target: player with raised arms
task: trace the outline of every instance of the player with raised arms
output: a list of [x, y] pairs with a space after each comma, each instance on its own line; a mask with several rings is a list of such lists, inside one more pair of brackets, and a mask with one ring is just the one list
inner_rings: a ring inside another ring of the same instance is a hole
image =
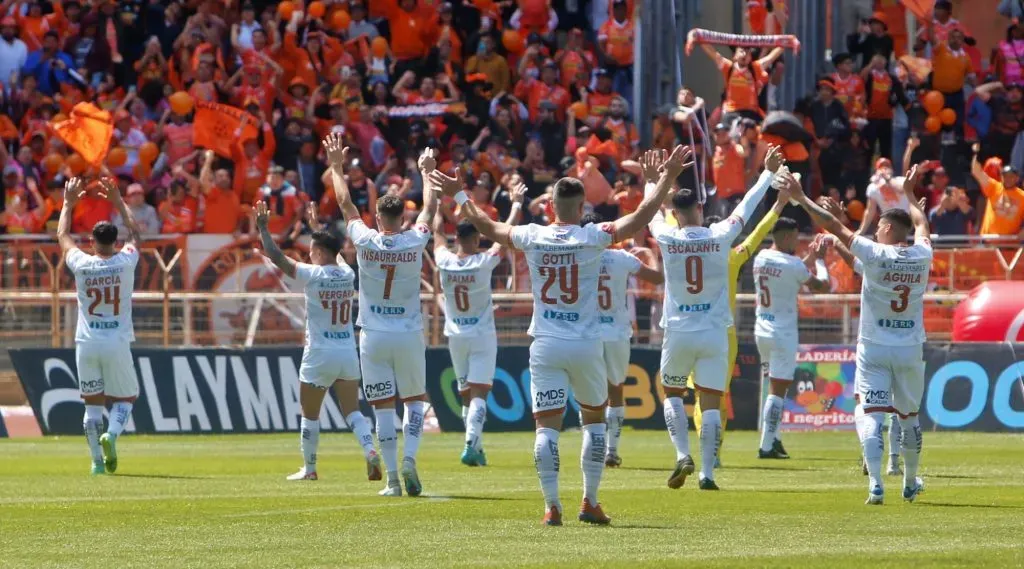
[[[847, 246], [863, 267], [860, 326], [857, 351], [856, 393], [863, 410], [857, 417], [857, 427], [869, 473], [869, 493], [866, 504], [881, 505], [885, 499], [881, 473], [883, 442], [881, 432], [885, 413], [894, 410], [900, 418], [904, 459], [903, 498], [911, 503], [924, 488], [923, 480], [917, 476], [922, 442], [918, 413], [924, 389], [923, 345], [925, 340], [923, 321], [923, 297], [926, 291], [933, 256], [927, 219], [914, 196], [919, 174], [917, 165], [909, 171], [901, 187], [910, 205], [909, 212], [893, 208], [882, 213], [875, 235], [875, 242], [849, 230], [834, 215], [799, 192], [792, 195], [819, 226], [836, 236], [842, 245]], [[915, 243], [908, 244], [912, 234]]]
[[[465, 446], [460, 459], [466, 466], [486, 466], [486, 457], [482, 445], [483, 428], [486, 417], [486, 398], [492, 386], [496, 366], [497, 346], [491, 283], [492, 272], [500, 263], [505, 247], [496, 242], [486, 251], [480, 251], [480, 233], [470, 221], [461, 220], [456, 229], [456, 252], [452, 253], [448, 248], [441, 215], [434, 218], [434, 256], [445, 297], [445, 321], [444, 334], [448, 338], [449, 350], [460, 396], [466, 409], [466, 431]], [[527, 186], [520, 179], [512, 188], [512, 205], [506, 224], [515, 225], [520, 217]]]
[[[647, 266], [634, 254], [626, 250], [608, 248], [602, 254], [598, 290], [599, 321], [604, 352], [604, 362], [608, 384], [609, 402], [606, 413], [607, 439], [605, 465], [613, 468], [621, 465], [622, 461], [618, 451], [622, 427], [625, 419], [624, 384], [630, 360], [633, 329], [630, 313], [628, 287], [632, 276], [658, 286], [665, 281], [660, 269]], [[580, 225], [584, 227], [591, 224], [600, 225], [604, 221], [596, 212], [583, 215]]]
[[[666, 283], [661, 326], [665, 331], [661, 357], [662, 384], [665, 389], [665, 414], [667, 430], [676, 449], [676, 465], [667, 482], [668, 488], [679, 489], [696, 468], [689, 449], [688, 424], [682, 401], [691, 372], [702, 410], [700, 430], [701, 468], [699, 487], [703, 490], [718, 490], [712, 474], [720, 438], [721, 420], [720, 405], [728, 373], [728, 328], [733, 321], [728, 295], [729, 258], [732, 244], [763, 198], [785, 160], [779, 148], [773, 146], [767, 152], [764, 163], [766, 169], [727, 219], [707, 227], [703, 227], [703, 206], [696, 191], [684, 187], [673, 195], [671, 205], [678, 227], [669, 226], [660, 211], [648, 225], [661, 250]], [[652, 185], [647, 183], [645, 194], [652, 193]]]
[[[75, 337], [76, 347], [76, 363], [81, 394], [85, 405], [83, 427], [92, 457], [92, 474], [114, 473], [118, 466], [116, 443], [130, 418], [133, 405], [140, 391], [130, 345], [135, 340], [132, 319], [132, 296], [134, 289], [134, 273], [139, 260], [138, 246], [140, 233], [130, 209], [125, 205], [115, 181], [109, 178], [99, 180], [99, 194], [109, 200], [121, 215], [128, 233], [123, 247], [118, 251], [115, 247], [119, 232], [114, 225], [103, 220], [92, 228], [93, 255], [82, 251], [70, 234], [73, 208], [86, 191], [83, 179], [75, 177], [68, 180], [65, 186], [64, 200], [58, 223], [57, 235], [67, 266], [75, 276], [78, 305], [78, 317]], [[111, 405], [108, 429], [101, 435], [104, 406], [109, 399]]]
[[357, 322], [362, 334], [359, 349], [365, 399], [374, 407], [378, 440], [387, 473], [386, 487], [378, 493], [383, 496], [402, 496], [399, 476], [395, 404], [400, 397], [404, 405], [403, 424], [404, 453], [400, 474], [408, 495], [417, 497], [423, 491], [416, 463], [427, 408], [425, 348], [421, 305], [419, 293], [424, 249], [431, 239], [430, 225], [437, 210], [438, 198], [436, 190], [427, 183], [428, 176], [437, 165], [433, 150], [426, 148], [418, 161], [424, 183], [424, 205], [412, 229], [402, 231], [405, 204], [401, 198], [390, 193], [377, 199], [376, 219], [379, 230], [367, 227], [351, 197], [343, 175], [348, 150], [339, 135], [332, 134], [323, 139], [330, 166], [335, 194], [347, 227], [348, 236], [356, 247], [359, 272], [359, 309]]
[[635, 211], [611, 223], [581, 227], [585, 197], [583, 182], [573, 178], [562, 178], [554, 185], [552, 197], [555, 220], [549, 227], [533, 224], [515, 227], [493, 221], [474, 206], [464, 191], [458, 169], [454, 179], [436, 170], [430, 178], [463, 207], [463, 214], [486, 237], [495, 242], [523, 251], [529, 265], [533, 298], [533, 314], [528, 332], [534, 339], [530, 347], [531, 396], [536, 428], [534, 456], [546, 507], [543, 522], [548, 525], [562, 525], [562, 511], [558, 488], [559, 460], [558, 441], [570, 387], [581, 409], [583, 438], [581, 457], [584, 491], [579, 519], [585, 523], [608, 524], [611, 520], [603, 511], [598, 500], [598, 490], [603, 472], [606, 449], [605, 407], [609, 396], [599, 322], [598, 291], [602, 252], [621, 236], [631, 235], [640, 230], [654, 217], [668, 193], [672, 183], [690, 162], [692, 149], [677, 146], [669, 159], [662, 164], [661, 152], [649, 151], [640, 159], [645, 169], [660, 169], [659, 183]]
[[351, 318], [355, 296], [355, 273], [346, 263], [336, 261], [343, 244], [340, 238], [322, 229], [313, 231], [310, 249], [310, 263], [300, 263], [286, 256], [276, 243], [268, 228], [269, 209], [263, 200], [256, 202], [256, 220], [265, 256], [286, 275], [303, 287], [306, 307], [305, 345], [299, 371], [301, 416], [300, 446], [305, 465], [297, 472], [287, 477], [288, 480], [317, 480], [317, 454], [320, 430], [319, 416], [326, 393], [333, 385], [344, 417], [362, 447], [367, 464], [368, 480], [382, 480], [381, 461], [374, 448], [370, 422], [359, 409], [359, 390], [360, 368]]
[[[772, 246], [759, 252], [754, 258], [753, 267], [756, 301], [754, 334], [762, 369], [762, 377], [769, 380], [769, 391], [762, 410], [762, 430], [758, 458], [785, 459], [789, 457], [778, 438], [778, 429], [781, 421], [786, 393], [793, 381], [797, 365], [796, 360], [799, 347], [798, 308], [798, 296], [803, 285], [813, 292], [826, 292], [830, 290], [830, 280], [824, 260], [827, 247], [821, 239], [814, 241], [807, 257], [803, 260], [795, 255], [799, 242], [799, 227], [794, 219], [782, 217], [774, 225]], [[799, 183], [794, 177], [787, 177], [785, 183]], [[813, 276], [809, 267], [815, 267]]]

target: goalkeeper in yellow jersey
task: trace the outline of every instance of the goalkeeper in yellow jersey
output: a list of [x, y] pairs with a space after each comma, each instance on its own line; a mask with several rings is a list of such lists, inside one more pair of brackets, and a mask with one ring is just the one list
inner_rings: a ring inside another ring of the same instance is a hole
[[[782, 191], [774, 205], [742, 243], [733, 248], [729, 256], [729, 298], [731, 311], [735, 314], [736, 304], [737, 285], [740, 272], [745, 263], [757, 252], [763, 240], [772, 230], [781, 213], [785, 203]], [[728, 366], [725, 381], [725, 397], [721, 397], [721, 430], [723, 438], [727, 423], [727, 406], [729, 399], [729, 390], [735, 367], [738, 351], [738, 343], [735, 325], [727, 328], [728, 340]], [[701, 410], [698, 397], [694, 407], [694, 420], [699, 436], [701, 425]], [[688, 380], [688, 387], [694, 389], [692, 372]], [[705, 222], [705, 226], [712, 222], [713, 218], [709, 217]], [[716, 457], [715, 467], [720, 466], [720, 459]]]

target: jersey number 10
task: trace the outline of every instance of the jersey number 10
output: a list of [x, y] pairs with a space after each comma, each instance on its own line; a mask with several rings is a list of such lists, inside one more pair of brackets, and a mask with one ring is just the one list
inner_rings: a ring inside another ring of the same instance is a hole
[[330, 301], [322, 301], [323, 309], [331, 312], [331, 325], [335, 326], [339, 325], [344, 326], [349, 323], [351, 314], [351, 302], [347, 300], [344, 301], [332, 300]]
[[120, 310], [120, 286], [115, 285], [101, 288], [90, 288], [86, 290], [86, 296], [92, 300], [88, 308], [88, 315], [101, 317], [105, 315], [95, 313], [95, 310], [102, 304], [112, 306], [112, 316], [119, 316]]

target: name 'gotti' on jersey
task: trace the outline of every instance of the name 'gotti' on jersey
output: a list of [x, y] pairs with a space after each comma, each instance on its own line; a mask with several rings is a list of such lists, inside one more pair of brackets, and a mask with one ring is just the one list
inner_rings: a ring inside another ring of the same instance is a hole
[[592, 224], [585, 226], [559, 224], [544, 226], [533, 224], [513, 228], [509, 237], [513, 246], [524, 252], [529, 266], [533, 301], [533, 313], [528, 333], [533, 337], [550, 336], [568, 339], [597, 339], [601, 336], [597, 299], [602, 253], [613, 241], [614, 228], [610, 223]]
[[707, 228], [701, 227], [671, 227], [665, 223], [660, 213], [649, 226], [661, 250], [664, 264], [665, 282], [664, 308], [660, 326], [665, 330], [690, 331], [724, 328], [732, 325], [733, 319], [729, 304], [728, 293], [729, 256], [732, 243], [742, 230], [742, 222], [738, 217], [732, 216]]
[[383, 233], [367, 227], [361, 220], [353, 220], [348, 226], [349, 236], [357, 250], [360, 284], [358, 295], [360, 308], [357, 323], [363, 329], [377, 331], [421, 331], [423, 327], [419, 293], [423, 250], [431, 235], [430, 230], [425, 224], [418, 224], [412, 229], [399, 233]]
[[496, 335], [493, 310], [491, 280], [493, 270], [500, 264], [501, 258], [490, 251], [483, 252], [461, 258], [445, 248], [436, 248], [435, 253], [435, 261], [441, 274], [441, 282], [445, 295], [445, 336], [472, 337], [484, 335], [492, 336]]
[[108, 258], [88, 254], [77, 248], [71, 249], [66, 255], [66, 264], [75, 276], [77, 295], [79, 307], [75, 340], [79, 342], [134, 342], [132, 314], [132, 296], [134, 288], [134, 272], [139, 260], [139, 254], [136, 248], [130, 244], [124, 246], [120, 252]]
[[923, 321], [923, 297], [927, 289], [927, 284], [933, 256], [930, 240], [925, 239], [908, 247], [879, 244], [859, 235], [852, 242], [851, 251], [862, 264], [863, 268], [861, 313], [859, 331], [859, 340], [886, 346], [910, 346], [922, 344], [926, 339]]
[[797, 297], [802, 286], [811, 278], [811, 274], [802, 260], [795, 256], [773, 249], [767, 249], [760, 252], [754, 259], [753, 272], [757, 296], [755, 335], [770, 338], [779, 337], [798, 338], [798, 320]]
[[609, 249], [602, 252], [598, 291], [599, 318], [601, 326], [601, 340], [606, 341], [627, 340], [633, 336], [632, 318], [630, 312], [628, 290], [629, 280], [632, 275], [638, 272], [642, 264], [638, 258], [627, 251], [616, 249]]
[[302, 263], [298, 263], [296, 267], [295, 280], [304, 287], [307, 319], [305, 335], [305, 345], [311, 349], [346, 348], [354, 349], [355, 345], [352, 322], [352, 306], [356, 293], [354, 283], [356, 274], [348, 265], [333, 265], [321, 266]]

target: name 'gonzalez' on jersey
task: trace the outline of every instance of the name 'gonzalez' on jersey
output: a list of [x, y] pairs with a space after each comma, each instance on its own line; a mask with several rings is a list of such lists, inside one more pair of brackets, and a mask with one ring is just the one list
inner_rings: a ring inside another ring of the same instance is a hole
[[295, 280], [304, 286], [306, 304], [307, 324], [305, 334], [305, 344], [311, 349], [355, 348], [352, 320], [353, 304], [356, 293], [354, 283], [356, 273], [347, 265], [329, 265], [321, 266], [302, 263], [298, 263], [296, 267]]
[[421, 331], [423, 327], [419, 292], [423, 251], [432, 234], [425, 224], [418, 224], [413, 228], [400, 233], [383, 233], [367, 227], [361, 220], [353, 220], [348, 226], [349, 236], [357, 250], [360, 284], [358, 294], [360, 308], [356, 324], [364, 329], [378, 331]]
[[862, 297], [859, 339], [875, 344], [891, 346], [910, 346], [923, 343], [926, 339], [923, 321], [923, 296], [927, 290], [928, 278], [933, 257], [930, 240], [926, 239], [907, 247], [878, 244], [862, 236], [858, 236], [852, 241], [851, 252], [863, 263]]
[[583, 226], [562, 224], [543, 226], [534, 224], [514, 227], [510, 235], [511, 245], [524, 252], [528, 262], [533, 296], [533, 313], [528, 333], [532, 336], [551, 336], [569, 339], [598, 339], [601, 334], [598, 315], [598, 289], [602, 251], [612, 244], [614, 229], [611, 223], [598, 224]]
[[491, 279], [493, 271], [500, 263], [501, 258], [489, 250], [461, 258], [445, 248], [438, 248], [435, 252], [435, 261], [441, 273], [441, 282], [445, 295], [445, 306], [446, 318], [444, 332], [445, 336], [473, 337], [483, 335], [494, 336], [495, 330], [492, 297]]
[[66, 264], [75, 276], [79, 308], [75, 341], [80, 342], [131, 342], [135, 341], [132, 317], [132, 296], [134, 288], [134, 272], [139, 260], [139, 254], [136, 248], [130, 244], [124, 246], [120, 252], [108, 258], [88, 254], [77, 248], [71, 249], [66, 256]]
[[773, 249], [765, 249], [756, 255], [753, 266], [753, 273], [757, 295], [755, 335], [766, 337], [798, 337], [798, 315], [797, 300], [801, 288], [812, 276], [803, 261], [798, 257]]

